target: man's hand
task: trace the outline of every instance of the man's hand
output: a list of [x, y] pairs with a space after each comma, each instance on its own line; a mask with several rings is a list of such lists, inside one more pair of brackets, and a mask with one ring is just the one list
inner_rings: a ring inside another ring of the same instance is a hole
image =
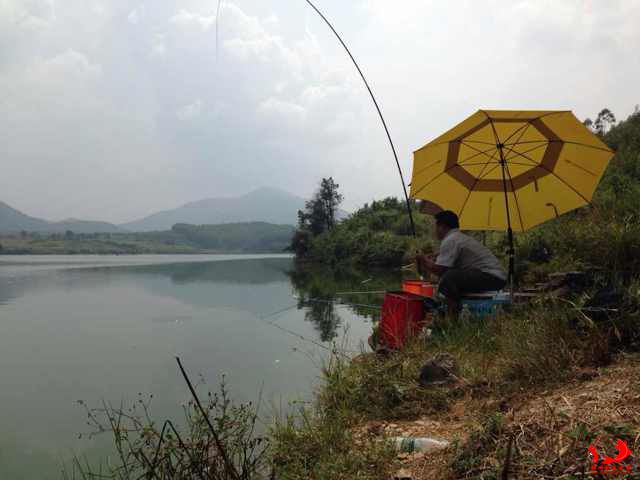
[[421, 254], [416, 256], [416, 261], [420, 266], [424, 270], [429, 273], [433, 273], [439, 276], [446, 272], [447, 268], [436, 264], [434, 255], [427, 255]]
[[428, 255], [421, 254], [417, 255], [416, 260], [425, 270], [432, 271], [435, 264], [433, 255]]

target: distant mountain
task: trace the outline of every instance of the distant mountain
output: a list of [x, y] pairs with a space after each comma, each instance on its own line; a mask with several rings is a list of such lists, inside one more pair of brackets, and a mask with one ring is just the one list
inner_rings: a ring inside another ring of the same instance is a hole
[[[283, 190], [264, 187], [237, 197], [229, 197], [211, 198], [189, 203], [172, 210], [162, 211], [138, 220], [117, 226], [106, 222], [80, 220], [71, 218], [58, 222], [52, 222], [29, 216], [0, 201], [0, 233], [14, 233], [22, 231], [46, 233], [63, 233], [68, 230], [78, 233], [113, 233], [163, 231], [170, 230], [175, 224], [208, 225], [240, 223], [262, 222], [279, 225], [297, 225], [297, 211], [304, 208], [306, 200]], [[342, 219], [347, 216], [347, 212], [339, 210], [337, 216]]]
[[75, 219], [67, 219], [62, 221], [49, 223], [54, 228], [56, 232], [66, 232], [68, 229], [76, 233], [124, 233], [128, 230], [110, 223], [101, 221], [91, 221]]
[[13, 208], [7, 204], [0, 201], [0, 232], [5, 233], [11, 233], [18, 232], [23, 230], [28, 231], [45, 231], [49, 224], [46, 221], [29, 216]]
[[[242, 196], [230, 197], [211, 198], [189, 203], [175, 209], [158, 212], [142, 219], [121, 225], [128, 230], [141, 232], [169, 230], [174, 224], [183, 223], [197, 225], [206, 225], [247, 222], [263, 222], [281, 225], [295, 225], [297, 221], [297, 211], [304, 208], [305, 199], [279, 189], [271, 188], [260, 188]], [[346, 212], [340, 211], [338, 216], [346, 216]]]
[[76, 233], [117, 233], [126, 232], [123, 228], [117, 226], [106, 222], [98, 222], [73, 219], [69, 219], [59, 222], [51, 222], [41, 219], [29, 216], [0, 201], [0, 233], [16, 233], [22, 231], [46, 233], [62, 233], [70, 230]]

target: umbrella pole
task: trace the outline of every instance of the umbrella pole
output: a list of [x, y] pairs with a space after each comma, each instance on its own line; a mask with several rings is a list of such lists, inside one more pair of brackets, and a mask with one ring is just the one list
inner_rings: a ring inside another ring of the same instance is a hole
[[508, 283], [511, 300], [513, 299], [514, 285], [514, 275], [515, 271], [514, 258], [514, 245], [513, 232], [511, 223], [509, 202], [507, 190], [506, 167], [506, 163], [503, 152], [503, 144], [499, 142], [498, 146], [502, 173], [503, 187], [508, 228], [507, 232], [508, 236], [509, 248], [508, 253], [509, 259]]

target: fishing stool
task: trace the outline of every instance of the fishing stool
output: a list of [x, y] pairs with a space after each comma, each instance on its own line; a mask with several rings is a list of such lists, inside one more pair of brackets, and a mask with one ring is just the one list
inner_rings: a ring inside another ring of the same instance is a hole
[[480, 293], [466, 294], [461, 298], [460, 306], [463, 311], [466, 307], [473, 316], [484, 317], [490, 316], [495, 317], [498, 313], [502, 311], [505, 305], [511, 304], [511, 299], [508, 292], [498, 291], [489, 291]]

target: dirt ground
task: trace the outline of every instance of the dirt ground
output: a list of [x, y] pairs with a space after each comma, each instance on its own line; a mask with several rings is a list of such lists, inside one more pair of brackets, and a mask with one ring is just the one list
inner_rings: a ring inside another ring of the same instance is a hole
[[[452, 406], [448, 412], [405, 422], [371, 421], [359, 428], [357, 435], [361, 441], [381, 436], [430, 437], [451, 442], [450, 448], [426, 453], [399, 454], [396, 478], [418, 480], [465, 478], [495, 478], [495, 472], [503, 470], [507, 440], [512, 437], [511, 462], [508, 477], [513, 479], [582, 478], [599, 478], [591, 473], [591, 457], [587, 449], [593, 443], [601, 457], [617, 455], [616, 442], [619, 438], [625, 439], [631, 452], [624, 465], [632, 467], [632, 473], [608, 473], [600, 478], [640, 478], [640, 355], [620, 355], [612, 365], [596, 370], [576, 371], [572, 380], [552, 388], [535, 392], [524, 391], [509, 398], [476, 398], [469, 392]], [[460, 448], [481, 425], [481, 420], [487, 412], [501, 412], [504, 426], [501, 435], [493, 439], [504, 448], [487, 449], [485, 445], [477, 445], [480, 452], [490, 452], [480, 458], [474, 471], [461, 476], [455, 474], [450, 465]]]

